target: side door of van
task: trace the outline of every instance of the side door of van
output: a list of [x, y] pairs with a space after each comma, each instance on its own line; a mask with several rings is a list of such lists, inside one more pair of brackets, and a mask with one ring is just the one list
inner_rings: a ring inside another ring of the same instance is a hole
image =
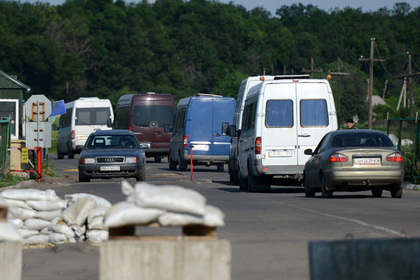
[[[261, 153], [266, 156], [262, 158], [262, 165], [268, 168], [267, 173], [270, 173], [269, 166], [296, 166], [298, 162], [298, 154], [297, 135], [299, 123], [297, 121], [296, 87], [296, 83], [290, 82], [284, 82], [282, 83], [267, 83], [263, 89], [264, 95], [263, 107], [258, 114], [263, 114], [263, 119], [261, 125], [262, 130], [261, 135], [262, 149]], [[284, 172], [289, 172], [285, 168]]]
[[320, 141], [327, 132], [334, 130], [337, 128], [334, 118], [335, 118], [335, 107], [333, 101], [329, 100], [328, 85], [324, 82], [308, 82], [304, 81], [302, 82], [296, 83], [297, 89], [297, 119], [299, 123], [297, 125], [298, 165], [304, 165], [311, 156], [303, 154], [305, 149], [310, 149], [314, 150]]
[[211, 145], [211, 149], [210, 153], [213, 155], [223, 155], [228, 156], [230, 147], [230, 136], [222, 131], [222, 123], [232, 123], [235, 107], [235, 102], [233, 99], [221, 98], [214, 98], [212, 104], [212, 126]]

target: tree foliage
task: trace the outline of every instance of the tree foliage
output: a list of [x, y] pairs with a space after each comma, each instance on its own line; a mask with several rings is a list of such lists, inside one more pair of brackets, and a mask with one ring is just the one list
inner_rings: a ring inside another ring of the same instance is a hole
[[[420, 38], [417, 33], [420, 22], [420, 8], [402, 2], [394, 5], [393, 9], [382, 8], [373, 12], [364, 12], [360, 9], [347, 8], [324, 11], [313, 5], [296, 4], [278, 7], [275, 16], [260, 7], [248, 11], [243, 7], [210, 0], [158, 0], [152, 4], [145, 0], [138, 3], [130, 3], [120, 0], [67, 0], [64, 4], [56, 6], [39, 2], [32, 4], [14, 1], [0, 0], [0, 69], [11, 74], [17, 74], [19, 79], [30, 86], [33, 94], [42, 93], [52, 99], [70, 101], [82, 96], [96, 96], [110, 99], [115, 103], [122, 94], [152, 91], [173, 94], [176, 100], [202, 92], [235, 97], [242, 79], [256, 74], [299, 74], [311, 67], [311, 57], [315, 63], [316, 70], [323, 69], [323, 73], [315, 73], [315, 78], [325, 78], [328, 70], [337, 71], [337, 57], [342, 61], [341, 71], [350, 72], [351, 76], [338, 78], [333, 76], [331, 83], [337, 101], [337, 91], [340, 86], [341, 120], [358, 115], [360, 120], [366, 121], [367, 111], [367, 80], [369, 76], [369, 65], [359, 60], [360, 56], [369, 57], [371, 38], [375, 38], [375, 57], [386, 61], [374, 65], [374, 94], [383, 95], [384, 83], [388, 80], [385, 100], [392, 108], [396, 108], [403, 81], [394, 77], [408, 73], [407, 51], [411, 53], [413, 61], [413, 72], [419, 72], [420, 50]], [[415, 100], [418, 96], [418, 78], [414, 77], [413, 90]], [[386, 108], [378, 107], [378, 115], [383, 116]], [[389, 109], [391, 113], [396, 114], [395, 109]]]

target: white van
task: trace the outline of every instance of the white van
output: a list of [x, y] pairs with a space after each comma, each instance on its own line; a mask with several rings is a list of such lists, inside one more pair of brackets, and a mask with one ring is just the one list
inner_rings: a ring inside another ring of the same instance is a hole
[[[302, 179], [303, 169], [309, 156], [304, 154], [304, 149], [314, 149], [325, 134], [338, 128], [335, 105], [331, 88], [327, 80], [303, 79], [295, 78], [284, 79], [280, 78], [263, 82], [251, 88], [247, 96], [243, 113], [240, 137], [238, 162], [239, 168], [238, 177], [240, 189], [246, 189], [250, 191], [261, 190], [268, 190], [277, 179], [291, 179], [298, 180]], [[232, 126], [229, 130], [230, 135], [236, 127]]]
[[60, 120], [58, 129], [57, 146], [57, 156], [60, 160], [66, 155], [70, 158], [74, 158], [75, 153], [80, 153], [89, 135], [93, 132], [104, 129], [112, 129], [106, 126], [109, 118], [113, 122], [114, 115], [111, 102], [107, 99], [100, 99], [96, 97], [83, 97], [76, 100], [65, 104], [66, 113], [60, 116]]
[[243, 112], [246, 98], [250, 89], [255, 86], [265, 81], [284, 79], [299, 78], [309, 78], [309, 75], [279, 75], [275, 76], [265, 75], [260, 76], [252, 76], [247, 78], [242, 81], [240, 86], [236, 100], [234, 116], [233, 123], [236, 129], [235, 133], [231, 135], [231, 144], [229, 153], [229, 157], [228, 170], [230, 177], [230, 182], [235, 184], [239, 184], [238, 176], [239, 167], [237, 158], [241, 129]]

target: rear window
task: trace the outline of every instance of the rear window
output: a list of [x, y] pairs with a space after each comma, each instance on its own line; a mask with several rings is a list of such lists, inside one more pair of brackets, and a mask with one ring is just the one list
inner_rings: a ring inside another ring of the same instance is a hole
[[318, 100], [300, 100], [300, 119], [302, 127], [321, 126], [328, 126], [329, 124], [327, 105], [326, 100], [322, 99]]
[[163, 127], [168, 124], [170, 127], [173, 123], [174, 113], [172, 106], [135, 106], [133, 114], [133, 124], [137, 126], [150, 127]]
[[341, 134], [334, 137], [332, 141], [332, 147], [392, 147], [394, 146], [392, 142], [388, 136], [383, 134], [373, 133], [349, 133], [347, 134]]
[[268, 100], [266, 106], [266, 120], [265, 118], [266, 127], [293, 127], [294, 123], [293, 122], [293, 104], [292, 100]]
[[110, 117], [110, 108], [108, 107], [99, 107], [95, 108], [76, 108], [76, 119], [75, 124], [78, 125], [106, 125], [107, 121]]

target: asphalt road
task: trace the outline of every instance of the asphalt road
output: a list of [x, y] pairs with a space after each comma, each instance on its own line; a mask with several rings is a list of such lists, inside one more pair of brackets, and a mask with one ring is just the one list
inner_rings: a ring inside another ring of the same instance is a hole
[[[228, 173], [217, 171], [215, 167], [194, 167], [193, 180], [190, 171], [180, 172], [169, 171], [166, 158], [161, 163], [147, 162], [146, 182], [161, 185], [166, 184], [177, 185], [197, 190], [207, 198], [207, 203], [219, 207], [225, 214], [226, 226], [217, 229], [218, 238], [230, 240], [232, 248], [232, 280], [277, 279], [294, 279], [299, 280], [310, 279], [308, 249], [309, 243], [324, 240], [328, 241], [352, 239], [416, 238], [420, 236], [420, 213], [419, 208], [420, 192], [415, 190], [405, 190], [401, 199], [392, 199], [389, 192], [385, 191], [382, 198], [373, 198], [369, 192], [343, 193], [335, 193], [332, 199], [322, 199], [319, 194], [314, 198], [306, 198], [302, 188], [297, 186], [274, 186], [270, 192], [256, 193], [248, 193], [231, 184]], [[82, 243], [76, 244], [63, 244], [51, 248], [25, 249], [23, 253], [23, 280], [99, 279], [99, 248]], [[28, 188], [53, 189], [60, 197], [72, 193], [90, 193], [106, 198], [113, 204], [125, 199], [120, 187], [121, 179], [101, 180], [93, 180], [89, 183], [78, 183], [77, 178], [77, 159], [70, 160], [66, 158], [61, 161], [51, 157], [52, 165], [62, 177], [56, 178], [46, 178], [46, 182], [31, 184]], [[137, 228], [138, 233], [148, 233], [148, 228]], [[168, 230], [170, 234], [178, 234], [178, 229], [173, 228]], [[134, 180], [129, 181], [135, 185]]]

